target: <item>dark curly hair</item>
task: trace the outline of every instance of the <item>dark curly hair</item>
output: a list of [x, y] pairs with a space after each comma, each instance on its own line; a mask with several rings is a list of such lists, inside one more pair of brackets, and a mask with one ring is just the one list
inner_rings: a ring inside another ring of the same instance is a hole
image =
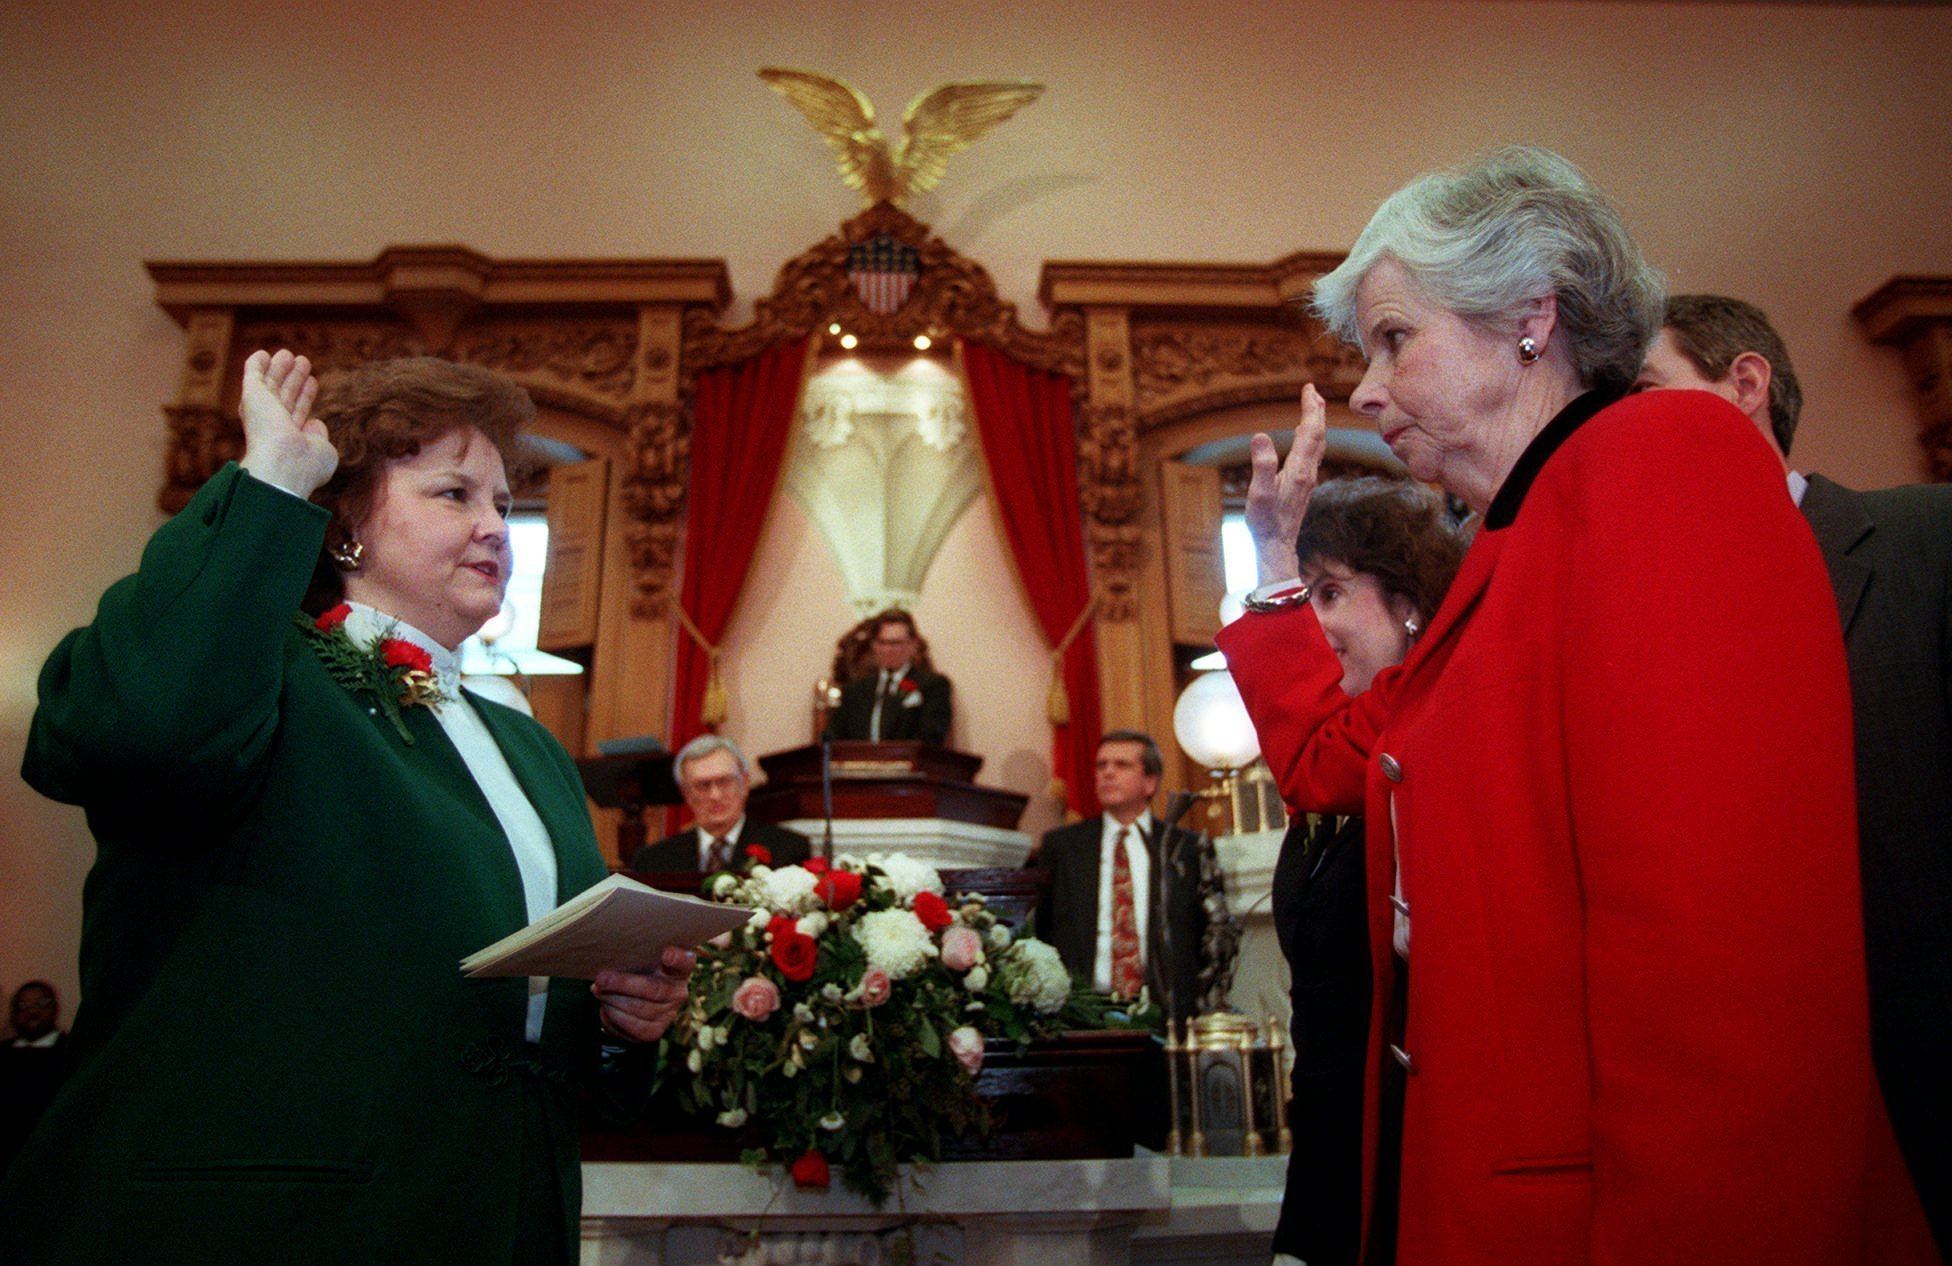
[[1408, 599], [1425, 625], [1441, 603], [1461, 563], [1465, 546], [1447, 517], [1441, 496], [1418, 482], [1366, 476], [1331, 480], [1320, 485], [1312, 495], [1297, 540], [1297, 554], [1304, 569], [1324, 561], [1339, 563], [1354, 571], [1375, 576], [1387, 594]]
[[371, 511], [382, 473], [389, 461], [412, 456], [457, 428], [474, 427], [495, 447], [506, 466], [511, 486], [517, 486], [526, 472], [520, 448], [521, 435], [535, 418], [535, 405], [522, 387], [493, 370], [431, 357], [413, 357], [374, 362], [322, 378], [315, 414], [324, 422], [340, 460], [334, 475], [310, 497], [333, 514], [304, 606], [314, 614], [344, 600], [344, 579], [329, 557], [330, 550], [354, 538], [354, 527]]

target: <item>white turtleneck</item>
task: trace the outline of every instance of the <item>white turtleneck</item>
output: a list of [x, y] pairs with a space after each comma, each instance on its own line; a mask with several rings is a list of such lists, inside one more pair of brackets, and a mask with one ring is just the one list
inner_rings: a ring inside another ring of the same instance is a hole
[[[408, 641], [428, 652], [444, 699], [432, 709], [492, 809], [507, 838], [520, 873], [528, 918], [531, 923], [557, 906], [557, 865], [551, 837], [477, 711], [459, 693], [460, 655], [410, 625], [363, 604], [352, 601], [345, 628], [350, 638], [362, 645], [381, 635]], [[540, 1041], [548, 987], [547, 977], [531, 977], [525, 1036], [530, 1042]]]

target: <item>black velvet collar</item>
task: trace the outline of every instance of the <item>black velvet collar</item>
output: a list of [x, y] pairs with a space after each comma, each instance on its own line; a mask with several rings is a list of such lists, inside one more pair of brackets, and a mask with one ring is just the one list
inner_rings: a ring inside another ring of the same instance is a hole
[[1624, 397], [1624, 392], [1594, 389], [1586, 392], [1569, 402], [1533, 440], [1523, 452], [1494, 497], [1483, 519], [1484, 530], [1499, 530], [1513, 522], [1532, 483], [1554, 453], [1581, 426], [1604, 408]]

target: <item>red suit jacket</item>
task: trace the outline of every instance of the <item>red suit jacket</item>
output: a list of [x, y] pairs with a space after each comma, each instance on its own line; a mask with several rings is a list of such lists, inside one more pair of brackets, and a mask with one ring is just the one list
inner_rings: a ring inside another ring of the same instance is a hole
[[1371, 958], [1376, 969], [1364, 1168], [1373, 1175], [1383, 1019], [1394, 980], [1389, 876], [1398, 871], [1412, 929], [1398, 1252], [1404, 1266], [1684, 1263], [1723, 1266], [1910, 1261], [1923, 1224], [1914, 1199], [1872, 1187], [1896, 1154], [1871, 1079], [1858, 890], [1849, 690], [1836, 610], [1819, 554], [1754, 426], [1709, 393], [1656, 391], [1608, 406], [1592, 395], [1568, 407], [1526, 452], [1491, 508], [1447, 599], [1407, 661], [1351, 700], [1312, 611], [1243, 616], [1220, 637], [1284, 796], [1295, 809], [1367, 814]]

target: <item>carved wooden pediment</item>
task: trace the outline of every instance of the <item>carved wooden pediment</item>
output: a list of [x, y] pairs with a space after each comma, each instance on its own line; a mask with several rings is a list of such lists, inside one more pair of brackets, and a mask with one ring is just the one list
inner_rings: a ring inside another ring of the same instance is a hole
[[[1078, 313], [1061, 314], [1046, 332], [1028, 330], [1019, 323], [1015, 306], [1001, 300], [987, 271], [934, 235], [926, 224], [884, 201], [843, 223], [839, 231], [784, 265], [770, 295], [757, 301], [753, 322], [737, 329], [720, 329], [711, 313], [696, 309], [686, 316], [684, 362], [688, 371], [744, 360], [780, 341], [807, 337], [836, 324], [865, 350], [911, 349], [918, 334], [937, 341], [955, 336], [989, 345], [1024, 363], [1079, 378], [1083, 370], [1083, 324]], [[886, 314], [875, 312], [861, 299], [847, 273], [853, 248], [884, 236], [917, 252], [918, 269], [911, 292], [898, 308]]]

